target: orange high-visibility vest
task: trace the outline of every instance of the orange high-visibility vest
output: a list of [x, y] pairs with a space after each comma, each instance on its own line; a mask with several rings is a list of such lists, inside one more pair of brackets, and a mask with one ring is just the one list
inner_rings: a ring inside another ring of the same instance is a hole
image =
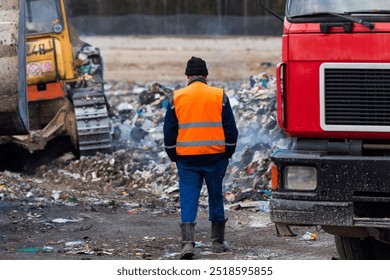
[[211, 87], [202, 82], [197, 81], [190, 84], [188, 87], [175, 91], [173, 99], [175, 111], [178, 121], [179, 128], [176, 149], [177, 154], [182, 156], [189, 155], [196, 155], [224, 153], [226, 144], [222, 122], [223, 96], [223, 89]]

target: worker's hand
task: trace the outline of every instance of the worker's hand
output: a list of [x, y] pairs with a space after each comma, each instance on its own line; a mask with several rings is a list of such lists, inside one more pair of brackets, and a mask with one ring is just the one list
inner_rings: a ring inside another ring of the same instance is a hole
[[178, 158], [178, 156], [176, 155], [169, 155], [170, 160], [173, 162], [177, 162]]
[[225, 151], [225, 154], [228, 159], [230, 159], [231, 158], [233, 154], [229, 151]]
[[231, 158], [233, 155], [235, 151], [235, 146], [226, 146], [225, 149], [225, 155], [228, 157], [226, 158]]

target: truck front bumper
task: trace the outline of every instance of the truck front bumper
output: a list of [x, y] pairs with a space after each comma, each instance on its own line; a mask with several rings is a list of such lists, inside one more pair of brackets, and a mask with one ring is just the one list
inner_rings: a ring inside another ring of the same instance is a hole
[[[355, 156], [331, 155], [320, 152], [313, 152], [280, 150], [275, 153], [272, 158], [278, 169], [278, 190], [273, 193], [270, 203], [270, 220], [279, 225], [317, 225], [335, 227], [390, 228], [390, 157]], [[286, 188], [285, 168], [289, 166], [308, 166], [315, 167], [317, 172], [317, 186], [315, 190], [309, 191], [292, 190]]]
[[347, 226], [354, 226], [353, 213], [353, 204], [346, 202], [309, 201], [305, 201], [282, 199], [271, 199], [270, 206], [271, 222], [287, 223], [291, 225], [324, 225]]

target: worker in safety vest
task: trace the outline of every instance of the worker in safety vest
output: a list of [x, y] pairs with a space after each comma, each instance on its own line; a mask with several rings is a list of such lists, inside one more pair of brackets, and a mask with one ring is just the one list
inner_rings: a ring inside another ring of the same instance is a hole
[[179, 179], [181, 218], [182, 249], [180, 259], [191, 259], [194, 254], [194, 244], [195, 224], [198, 208], [198, 202], [204, 179], [208, 189], [209, 217], [211, 223], [211, 234], [212, 248], [214, 252], [223, 252], [227, 250], [225, 242], [225, 225], [227, 220], [224, 214], [224, 199], [222, 189], [223, 180], [229, 161], [235, 151], [238, 133], [233, 113], [228, 98], [225, 94], [223, 89], [211, 87], [207, 83], [208, 70], [205, 61], [200, 58], [193, 57], [188, 61], [185, 73], [188, 79], [188, 86], [175, 91], [170, 101], [170, 105], [167, 109], [164, 125], [164, 137], [165, 149], [170, 159], [177, 164]]

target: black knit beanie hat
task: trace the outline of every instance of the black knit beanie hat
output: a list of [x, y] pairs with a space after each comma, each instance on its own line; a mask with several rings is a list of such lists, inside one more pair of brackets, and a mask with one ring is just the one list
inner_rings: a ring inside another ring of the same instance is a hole
[[208, 70], [206, 64], [206, 62], [200, 58], [194, 57], [190, 57], [192, 58], [188, 60], [187, 65], [185, 72], [185, 75], [190, 76], [207, 76], [208, 74]]

